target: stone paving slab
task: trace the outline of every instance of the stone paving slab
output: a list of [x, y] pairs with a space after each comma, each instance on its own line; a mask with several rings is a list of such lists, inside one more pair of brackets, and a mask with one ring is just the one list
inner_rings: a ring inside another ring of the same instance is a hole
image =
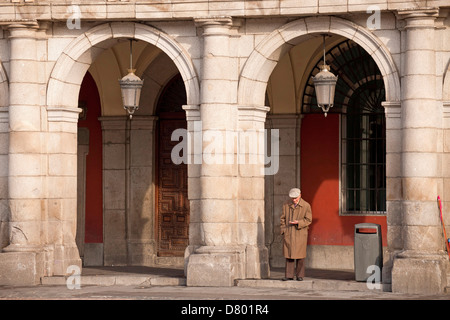
[[292, 300], [450, 300], [450, 294], [434, 295], [410, 295], [393, 293], [385, 290], [385, 288], [372, 290], [368, 288], [365, 282], [357, 282], [352, 279], [353, 273], [348, 270], [307, 270], [306, 276], [303, 281], [280, 281], [284, 275], [282, 269], [271, 269], [271, 279], [253, 280], [249, 279], [236, 281], [236, 285], [232, 287], [187, 287], [182, 268], [123, 268], [101, 268], [84, 268], [79, 289], [68, 289], [67, 284], [67, 277], [52, 277], [44, 278], [41, 285], [28, 287], [22, 286], [0, 286], [0, 300], [191, 300], [283, 300], [287, 301]]
[[[121, 286], [186, 286], [186, 279], [178, 277], [168, 277], [137, 275], [100, 275], [98, 276], [81, 276], [81, 283], [85, 285], [94, 286], [112, 286], [116, 285]], [[42, 279], [42, 285], [66, 285], [68, 277], [46, 277]]]
[[380, 284], [380, 288], [369, 288], [365, 282], [342, 281], [336, 280], [326, 280], [306, 279], [302, 281], [285, 281], [266, 279], [268, 280], [237, 280], [235, 284], [239, 287], [271, 288], [289, 288], [301, 290], [324, 290], [347, 291], [366, 291], [371, 290], [382, 291], [390, 291], [390, 286], [384, 286], [384, 290]]
[[[214, 301], [231, 300], [235, 303], [250, 303], [246, 300], [269, 303], [269, 300], [278, 301], [305, 300], [423, 300], [441, 300], [448, 301], [450, 297], [446, 295], [415, 295], [376, 291], [355, 291], [317, 290], [300, 290], [293, 288], [276, 288], [232, 287], [198, 287], [176, 286], [153, 286], [147, 287], [124, 285], [104, 286], [83, 285], [78, 289], [70, 289], [60, 285], [45, 285], [29, 287], [22, 287], [0, 286], [0, 300], [165, 300]], [[203, 301], [196, 304], [201, 306]], [[183, 304], [187, 306], [188, 302]]]

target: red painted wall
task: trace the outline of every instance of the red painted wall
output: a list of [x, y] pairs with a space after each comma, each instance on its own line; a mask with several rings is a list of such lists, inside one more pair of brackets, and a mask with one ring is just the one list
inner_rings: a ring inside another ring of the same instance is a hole
[[386, 217], [366, 216], [339, 216], [339, 151], [340, 141], [339, 114], [330, 114], [326, 117], [322, 114], [308, 114], [302, 119], [301, 130], [301, 182], [302, 198], [312, 205], [313, 222], [310, 226], [308, 244], [313, 245], [354, 245], [354, 225], [360, 223], [376, 223], [381, 225], [383, 245], [387, 245], [386, 237], [387, 229]]
[[102, 183], [102, 134], [100, 121], [98, 119], [101, 115], [101, 106], [100, 99], [96, 84], [89, 72], [87, 72], [81, 85], [79, 96], [79, 101], [84, 101], [87, 107], [86, 120], [80, 120], [77, 127], [85, 127], [89, 129], [89, 152], [86, 158], [86, 175], [85, 232], [85, 243], [103, 243], [103, 206]]

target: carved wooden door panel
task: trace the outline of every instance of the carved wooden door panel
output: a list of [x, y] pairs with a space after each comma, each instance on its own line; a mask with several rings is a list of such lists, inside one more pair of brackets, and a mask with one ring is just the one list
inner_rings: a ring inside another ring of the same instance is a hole
[[158, 244], [158, 256], [183, 256], [189, 240], [188, 232], [189, 228], [189, 204], [187, 194], [187, 165], [183, 163], [178, 165], [174, 164], [171, 159], [172, 148], [180, 142], [178, 141], [171, 141], [171, 135], [174, 130], [180, 128], [186, 128], [186, 120], [172, 119], [160, 119], [159, 124], [157, 166], [157, 222]]

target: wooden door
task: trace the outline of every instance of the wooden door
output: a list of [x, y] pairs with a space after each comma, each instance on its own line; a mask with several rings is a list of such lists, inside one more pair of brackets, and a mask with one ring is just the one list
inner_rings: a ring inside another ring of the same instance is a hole
[[174, 130], [180, 128], [186, 128], [186, 119], [163, 118], [159, 120], [158, 139], [157, 170], [157, 223], [158, 245], [158, 256], [183, 256], [188, 243], [189, 237], [188, 233], [189, 227], [189, 204], [187, 194], [187, 165], [183, 164], [175, 165], [171, 159], [171, 152], [173, 147], [179, 143], [179, 141], [171, 141], [171, 135]]

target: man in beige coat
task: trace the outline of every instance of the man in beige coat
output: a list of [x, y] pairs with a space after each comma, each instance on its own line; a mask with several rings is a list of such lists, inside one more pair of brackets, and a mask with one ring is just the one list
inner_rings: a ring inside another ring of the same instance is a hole
[[286, 265], [284, 281], [289, 280], [293, 280], [294, 276], [294, 268], [296, 268], [296, 278], [299, 282], [303, 280], [305, 270], [304, 265], [304, 259], [306, 256], [308, 229], [312, 221], [312, 213], [310, 204], [305, 201], [301, 198], [301, 192], [299, 188], [294, 188], [289, 191], [289, 196], [291, 199], [291, 203], [285, 203], [282, 208], [281, 221], [281, 234], [284, 235], [283, 248], [283, 253], [286, 259]]

